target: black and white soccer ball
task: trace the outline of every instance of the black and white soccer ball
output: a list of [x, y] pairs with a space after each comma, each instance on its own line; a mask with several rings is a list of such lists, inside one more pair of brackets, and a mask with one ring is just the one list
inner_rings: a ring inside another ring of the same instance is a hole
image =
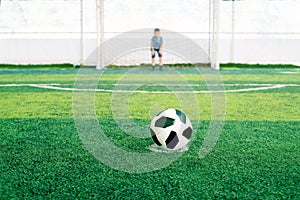
[[150, 130], [153, 141], [159, 146], [163, 147], [169, 150], [178, 150], [186, 148], [192, 137], [192, 132], [193, 128], [189, 118], [181, 111], [174, 109], [169, 109], [161, 112], [154, 117], [151, 123]]

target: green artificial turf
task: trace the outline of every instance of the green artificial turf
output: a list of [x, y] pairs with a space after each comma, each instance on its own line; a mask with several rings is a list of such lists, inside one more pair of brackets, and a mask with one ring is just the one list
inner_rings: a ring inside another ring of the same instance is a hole
[[[222, 133], [214, 149], [203, 159], [199, 159], [199, 151], [210, 124], [212, 108], [210, 94], [195, 94], [199, 103], [200, 117], [191, 116], [192, 124], [199, 122], [199, 128], [193, 132], [194, 136], [190, 149], [170, 165], [160, 170], [138, 174], [124, 172], [113, 169], [97, 160], [86, 148], [77, 131], [73, 117], [73, 92], [29, 87], [1, 87], [1, 85], [26, 83], [45, 84], [64, 84], [61, 88], [72, 88], [79, 69], [0, 69], [0, 199], [300, 199], [300, 95], [299, 86], [248, 92], [226, 93], [226, 118]], [[112, 111], [112, 100], [115, 94], [98, 92], [95, 95], [95, 113], [103, 130], [110, 141], [127, 152], [145, 153], [149, 152], [148, 147], [153, 144], [148, 128], [152, 116], [160, 110], [180, 106], [175, 94], [164, 94], [138, 93], [130, 95], [129, 108], [130, 118], [117, 118]], [[229, 69], [220, 71], [221, 78], [225, 84], [243, 84], [239, 86], [225, 86], [226, 90], [251, 88], [247, 84], [300, 84], [300, 71], [296, 69]], [[125, 83], [143, 84], [148, 82], [175, 83], [176, 76], [167, 70], [160, 72], [149, 71], [131, 73]], [[129, 85], [118, 87], [110, 84], [116, 84], [130, 69], [107, 69], [96, 87], [100, 89], [124, 89], [129, 90], [135, 87]], [[121, 120], [130, 127], [138, 125], [146, 127], [143, 134], [150, 137], [142, 139], [128, 135], [116, 123]], [[180, 73], [191, 84], [205, 84], [204, 78], [196, 74], [194, 69], [181, 69]], [[147, 85], [139, 88], [139, 90], [154, 91], [169, 91], [165, 86], [156, 87]], [[206, 86], [193, 86], [194, 90], [208, 91]], [[183, 112], [192, 113], [195, 108], [189, 107]], [[121, 100], [114, 105], [122, 107]], [[174, 89], [184, 90], [183, 85]], [[134, 124], [130, 123], [129, 119], [133, 120]]]
[[299, 70], [300, 66], [296, 65], [288, 64], [252, 64], [234, 63], [225, 63], [220, 65], [220, 66], [222, 69], [227, 68], [255, 68], [259, 69], [266, 68], [272, 69], [281, 68], [285, 69], [298, 68]]
[[[15, 119], [1, 119], [1, 176], [0, 190], [3, 198], [66, 198], [70, 199], [83, 198], [94, 198], [99, 199], [103, 198], [142, 199], [216, 199], [269, 199], [292, 198], [297, 199], [299, 195], [299, 162], [300, 158], [299, 145], [299, 122], [267, 122], [227, 121], [218, 144], [212, 153], [204, 159], [200, 160], [198, 156], [198, 148], [203, 138], [203, 133], [207, 128], [208, 122], [204, 120], [190, 151], [168, 167], [158, 171], [142, 174], [130, 174], [114, 170], [100, 163], [86, 151], [78, 136], [72, 119]], [[126, 150], [137, 146], [143, 149], [152, 143], [151, 139], [137, 141], [128, 139], [115, 139], [111, 136], [115, 142]], [[285, 129], [285, 132], [278, 131]]]
[[66, 68], [70, 68], [79, 67], [72, 64], [66, 63], [64, 64], [38, 64], [26, 65], [8, 64], [0, 64], [0, 70], [1, 68], [6, 69], [29, 69], [38, 68], [42, 69], [55, 68], [59, 69]]

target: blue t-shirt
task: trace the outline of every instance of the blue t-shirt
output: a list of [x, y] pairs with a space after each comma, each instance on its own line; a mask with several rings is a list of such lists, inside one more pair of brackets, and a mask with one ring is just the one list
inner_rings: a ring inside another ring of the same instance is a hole
[[162, 37], [156, 38], [158, 37], [153, 36], [151, 40], [151, 42], [153, 45], [154, 49], [160, 49], [161, 45], [163, 42], [163, 38]]

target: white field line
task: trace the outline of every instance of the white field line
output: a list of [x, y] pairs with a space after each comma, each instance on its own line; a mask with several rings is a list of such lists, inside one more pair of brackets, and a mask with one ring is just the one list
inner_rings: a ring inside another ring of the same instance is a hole
[[135, 84], [137, 83], [130, 84], [132, 83], [125, 84], [127, 83], [115, 84], [111, 84], [107, 83], [101, 84], [66, 84], [52, 83], [46, 84], [0, 84], [0, 87], [23, 87], [40, 86], [38, 85], [47, 86], [76, 86], [74, 85], [83, 86], [250, 86], [257, 87], [268, 86], [281, 85], [289, 87], [289, 86], [294, 87], [300, 86], [300, 84], [263, 84], [265, 83], [259, 84], [254, 83], [246, 84], [187, 84], [165, 83], [167, 84], [161, 83], [162, 84], [148, 83], [150, 84], [145, 83]]
[[[182, 87], [187, 86], [251, 86], [255, 87], [270, 86], [278, 85], [293, 86], [299, 86], [296, 84], [186, 84], [168, 83], [164, 84], [164, 83], [159, 84], [151, 83], [147, 84], [147, 83], [140, 84], [132, 83], [134, 84], [127, 83], [129, 84], [124, 83], [116, 84], [110, 84], [106, 83], [104, 84], [96, 84], [99, 86], [179, 86], [177, 87], [184, 86]], [[74, 84], [48, 84], [46, 85], [61, 86], [73, 86], [75, 85]], [[95, 84], [85, 84], [83, 85], [91, 86], [95, 86]], [[82, 84], [75, 84], [76, 85], [78, 85], [82, 86]]]
[[[300, 85], [298, 84], [244, 84], [246, 85], [240, 84], [224, 84], [224, 86], [262, 86], [264, 87], [246, 88], [242, 89], [226, 90], [215, 90], [209, 91], [205, 90], [199, 91], [156, 91], [134, 90], [120, 90], [98, 89], [93, 89], [69, 88], [57, 87], [60, 86], [64, 86], [60, 84], [0, 84], [0, 87], [32, 87], [46, 89], [65, 91], [72, 91], [91, 92], [95, 92], [116, 93], [140, 93], [161, 94], [171, 94], [176, 93], [180, 94], [199, 93], [236, 93], [241, 92], [258, 91], [288, 87], [299, 87]], [[223, 85], [217, 84], [213, 84], [210, 86], [221, 86]], [[127, 84], [127, 86], [128, 86], [133, 84]], [[162, 85], [158, 84], [156, 84], [160, 86]]]

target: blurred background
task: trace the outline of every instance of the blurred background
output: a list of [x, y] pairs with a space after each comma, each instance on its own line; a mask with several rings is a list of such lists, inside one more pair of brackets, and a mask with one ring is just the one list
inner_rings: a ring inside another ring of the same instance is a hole
[[[151, 0], [96, 0], [92, 1], [82, 0], [2, 0], [0, 11], [0, 63], [21, 64], [41, 64], [66, 63], [79, 64], [85, 60], [98, 45], [97, 40], [97, 32], [102, 38], [104, 42], [116, 35], [129, 31], [146, 28], [161, 28], [182, 33], [196, 42], [210, 55], [212, 50], [212, 37], [213, 31], [212, 26], [214, 9], [210, 0]], [[219, 62], [226, 63], [251, 63], [274, 64], [300, 64], [299, 52], [300, 48], [300, 0], [254, 0], [232, 1], [220, 1], [219, 10], [219, 37], [218, 46]], [[137, 52], [118, 60], [116, 64], [124, 65], [132, 64], [149, 63], [149, 56], [142, 53]], [[97, 4], [102, 6], [103, 18], [97, 14]], [[180, 62], [170, 58], [165, 62]], [[83, 64], [96, 64], [96, 60], [91, 62]], [[102, 36], [99, 31], [102, 27]]]

